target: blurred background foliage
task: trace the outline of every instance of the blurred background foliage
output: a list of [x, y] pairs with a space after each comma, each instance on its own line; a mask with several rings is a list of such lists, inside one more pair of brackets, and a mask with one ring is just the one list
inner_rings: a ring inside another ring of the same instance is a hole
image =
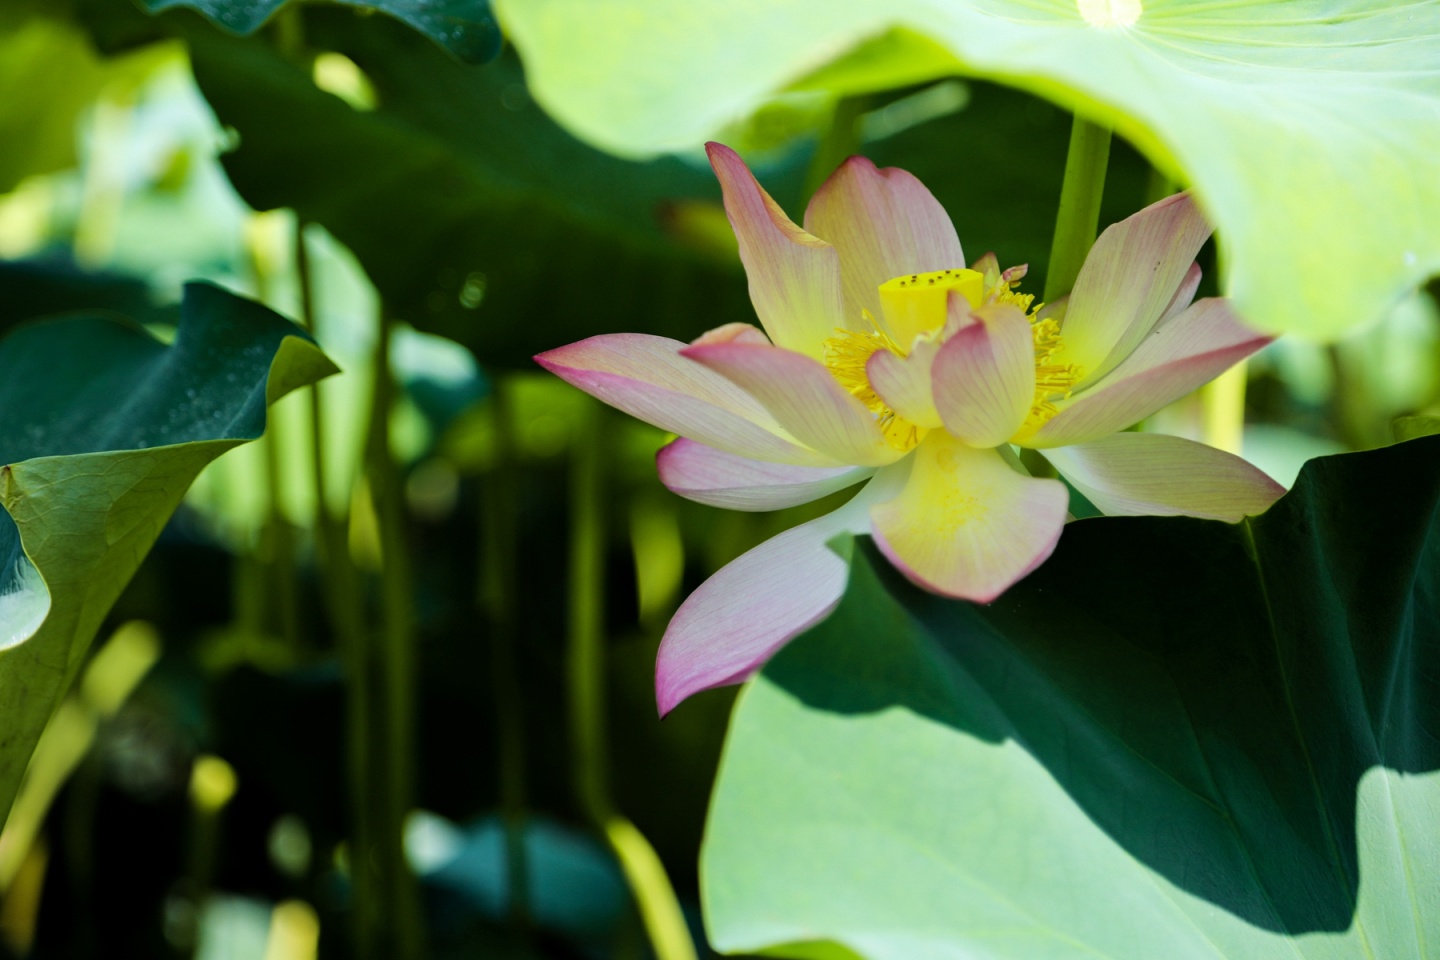
[[[646, 957], [643, 922], [590, 799], [578, 794], [573, 717], [605, 718], [587, 757], [604, 768], [609, 802], [654, 843], [693, 925], [698, 924], [696, 854], [732, 692], [706, 693], [658, 724], [651, 683], [655, 647], [678, 600], [723, 563], [827, 503], [771, 515], [721, 513], [671, 497], [653, 476], [661, 433], [604, 411], [531, 365], [533, 353], [601, 332], [642, 331], [685, 339], [752, 313], [716, 185], [699, 151], [635, 162], [596, 151], [557, 126], [530, 98], [522, 63], [478, 0], [314, 4], [210, 0], [21, 0], [0, 13], [0, 327], [80, 309], [132, 317], [164, 339], [174, 333], [182, 283], [201, 278], [258, 300], [307, 327], [343, 373], [275, 405], [265, 438], [208, 467], [111, 614], [80, 685], [51, 724], [0, 844], [0, 950], [17, 957], [192, 956], [213, 960], [406, 955], [407, 946], [367, 944], [352, 918], [368, 874], [392, 872], [400, 854], [418, 878], [417, 910], [432, 956]], [[850, 149], [915, 173], [951, 212], [969, 254], [1031, 265], [1026, 290], [1042, 287], [1070, 125], [1068, 113], [1025, 92], [953, 74], [948, 59], [913, 59], [909, 76], [873, 67], [884, 59], [868, 46], [773, 98], [726, 133], [797, 220], [807, 193]], [[1329, 346], [1282, 339], [1248, 364], [1244, 436], [1218, 436], [1194, 397], [1160, 413], [1147, 427], [1231, 445], [1288, 485], [1308, 456], [1388, 444], [1395, 418], [1440, 413], [1440, 325], [1432, 295], [1421, 290], [1379, 322]], [[390, 631], [379, 571], [404, 556], [414, 601], [400, 661], [372, 651], [359, 670], [380, 686], [413, 669], [414, 699], [375, 707], [377, 719], [414, 709], [403, 848], [358, 864], [351, 839], [370, 799], [353, 766], [384, 753], [382, 730], [358, 741], [346, 635]], [[1170, 189], [1168, 178], [1120, 140], [1112, 151], [1101, 224], [1121, 219]], [[600, 706], [580, 704], [566, 649], [576, 633], [575, 576], [589, 576], [604, 656]], [[347, 609], [325, 567], [341, 554], [355, 575]], [[1208, 293], [1217, 291], [1214, 246], [1202, 256]]]

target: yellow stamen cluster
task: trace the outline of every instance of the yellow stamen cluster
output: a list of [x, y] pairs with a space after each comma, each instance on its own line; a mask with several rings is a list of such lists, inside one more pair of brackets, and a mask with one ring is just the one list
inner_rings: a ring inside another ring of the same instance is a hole
[[[900, 358], [909, 354], [868, 311], [863, 312], [864, 329], [837, 329], [824, 343], [824, 363], [841, 386], [858, 399], [874, 414], [887, 442], [900, 451], [909, 451], [925, 436], [926, 430], [898, 416], [871, 385], [866, 364], [878, 350], [888, 350]], [[1037, 429], [1059, 411], [1057, 401], [1067, 398], [1084, 373], [1079, 365], [1055, 362], [1062, 345], [1060, 322], [1055, 319], [1037, 317], [1043, 304], [1035, 304], [1035, 295], [1016, 292], [1019, 279], [1012, 281], [999, 280], [983, 294], [983, 302], [1008, 304], [1024, 312], [1030, 322], [1034, 344], [1036, 385], [1033, 403], [1025, 422], [1027, 429]], [[923, 306], [939, 321], [914, 330], [916, 342], [944, 335], [944, 298], [950, 289], [973, 287], [971, 304], [981, 302], [980, 274], [970, 269], [898, 277], [881, 287], [882, 295], [890, 293], [886, 316], [892, 324], [902, 317], [915, 327]], [[934, 304], [910, 299], [901, 290], [915, 288], [940, 295]]]
[[1060, 325], [1054, 318], [1040, 320], [1033, 313], [1030, 317], [1035, 353], [1036, 387], [1034, 404], [1026, 421], [1027, 426], [1038, 428], [1059, 412], [1054, 398], [1066, 399], [1083, 374], [1082, 368], [1074, 364], [1059, 364], [1050, 361], [1061, 347]]
[[1002, 283], [997, 285], [997, 289], [992, 292], [992, 296], [995, 302], [1013, 305], [1027, 314], [1031, 314], [1031, 306], [1034, 300], [1034, 294], [1020, 294], [1013, 288], [1018, 286], [1019, 280], [1012, 283]]
[[861, 331], [837, 328], [835, 335], [824, 342], [824, 363], [840, 385], [862, 402], [875, 416], [887, 443], [899, 450], [909, 450], [918, 444], [923, 433], [920, 428], [898, 416], [876, 392], [870, 382], [866, 367], [871, 356], [881, 349], [887, 349], [899, 356], [904, 355], [891, 338], [877, 328], [871, 316], [865, 313], [872, 329]]

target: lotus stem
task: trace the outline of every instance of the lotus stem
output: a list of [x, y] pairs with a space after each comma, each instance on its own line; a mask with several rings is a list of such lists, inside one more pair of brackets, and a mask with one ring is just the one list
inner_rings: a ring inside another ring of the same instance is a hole
[[570, 497], [571, 525], [569, 655], [569, 691], [577, 793], [584, 809], [609, 842], [635, 897], [646, 933], [658, 960], [696, 960], [696, 952], [675, 892], [655, 851], [638, 829], [612, 807], [608, 785], [604, 688], [603, 609], [604, 566], [603, 457], [605, 449], [604, 413], [591, 405], [577, 426]]
[[503, 382], [497, 382], [488, 405], [494, 433], [494, 458], [482, 482], [480, 583], [479, 590], [480, 607], [488, 622], [494, 704], [499, 735], [500, 801], [506, 844], [508, 904], [511, 921], [520, 930], [530, 926], [528, 861], [525, 847], [526, 799], [524, 723], [515, 650], [518, 632], [515, 573], [517, 537], [515, 522], [516, 498], [510, 416]]
[[1059, 206], [1046, 279], [1043, 300], [1050, 302], [1069, 293], [1096, 238], [1111, 138], [1110, 130], [1087, 120], [1078, 113], [1074, 115]]

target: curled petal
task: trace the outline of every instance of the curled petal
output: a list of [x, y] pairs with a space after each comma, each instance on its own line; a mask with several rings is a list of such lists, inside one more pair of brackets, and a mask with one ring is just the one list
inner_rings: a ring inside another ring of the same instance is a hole
[[738, 455], [790, 464], [835, 466], [838, 462], [793, 441], [757, 400], [723, 376], [681, 356], [685, 343], [645, 334], [619, 334], [594, 337], [537, 355], [538, 364], [580, 389], [629, 414], [658, 427]]
[[845, 161], [817, 191], [805, 212], [805, 228], [826, 240], [838, 250], [847, 319], [854, 323], [867, 309], [873, 317], [883, 316], [877, 291], [880, 284], [904, 274], [959, 268], [965, 264], [955, 229], [943, 208], [916, 177], [898, 168], [877, 169], [870, 160], [856, 156]]
[[763, 332], [751, 324], [739, 322], [732, 322], [710, 330], [690, 342], [692, 346], [734, 342], [768, 345], [770, 342]]
[[833, 247], [796, 226], [759, 184], [739, 156], [728, 147], [710, 142], [706, 150], [723, 192], [725, 208], [739, 244], [739, 252], [747, 274], [751, 299], [762, 325], [774, 344], [821, 359], [824, 340], [845, 324], [840, 283], [840, 258]]
[[1128, 356], [1153, 328], [1175, 298], [1196, 255], [1212, 231], [1187, 192], [1157, 202], [1105, 230], [1097, 240], [1082, 267], [1070, 296], [1063, 329], [1063, 361], [1081, 366], [1087, 378], [1099, 378]]
[[973, 312], [980, 321], [958, 331], [942, 346], [933, 364], [935, 405], [948, 431], [971, 446], [992, 447], [1007, 441], [1023, 424], [1031, 408], [1036, 388], [1034, 343], [1030, 324], [1021, 310], [1008, 304], [989, 304]]
[[878, 467], [896, 460], [904, 453], [887, 444], [873, 414], [855, 397], [843, 389], [825, 367], [809, 357], [777, 347], [738, 343], [730, 343], [686, 348], [683, 355], [723, 375], [759, 401], [785, 430], [797, 440], [831, 458], [834, 463]]
[[998, 283], [1001, 277], [1001, 271], [996, 254], [992, 251], [985, 254], [970, 265], [970, 269], [979, 273], [983, 276], [985, 289], [990, 290]]
[[1023, 445], [1044, 448], [1089, 442], [1124, 429], [1211, 380], [1237, 362], [1269, 343], [1271, 339], [1253, 332], [1238, 321], [1226, 299], [1210, 298], [1197, 302], [1156, 331], [1101, 383], [1059, 404], [1061, 411], [1033, 432], [1015, 439]]
[[764, 462], [724, 452], [682, 437], [665, 446], [657, 453], [657, 468], [662, 483], [673, 492], [694, 501], [727, 509], [746, 511], [769, 511], [802, 504], [853, 485], [870, 476], [873, 469], [846, 467], [807, 467]]
[[988, 603], [1043, 562], [1055, 548], [1065, 520], [1069, 500], [1068, 492], [1060, 481], [1027, 477], [1016, 472], [995, 450], [975, 450], [939, 431], [929, 434], [915, 452], [909, 476], [900, 495], [871, 509], [873, 533], [878, 547], [910, 581], [935, 593]]
[[1235, 522], [1246, 516], [1262, 513], [1285, 492], [1283, 487], [1245, 460], [1220, 450], [1182, 438], [1167, 435], [1125, 432], [1087, 443], [1044, 451], [1047, 459], [1086, 497], [1106, 515], [1187, 515]]
[[1202, 271], [1198, 263], [1192, 263], [1170, 303], [1166, 308], [1156, 325], [1157, 329], [1184, 312], [1192, 303], [1202, 277]]
[[833, 512], [785, 532], [757, 546], [719, 570], [686, 599], [672, 619], [659, 648], [656, 667], [656, 700], [661, 716], [698, 691], [743, 681], [788, 641], [825, 618], [837, 605], [848, 581], [849, 542], [835, 543], [845, 551], [843, 556], [831, 547], [837, 537], [865, 531], [872, 492], [887, 488], [878, 476], [850, 502]]

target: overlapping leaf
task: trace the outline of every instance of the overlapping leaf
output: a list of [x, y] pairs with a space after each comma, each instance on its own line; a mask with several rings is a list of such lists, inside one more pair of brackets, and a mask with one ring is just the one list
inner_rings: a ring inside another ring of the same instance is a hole
[[206, 284], [188, 286], [175, 343], [166, 347], [136, 325], [98, 316], [78, 316], [23, 326], [0, 340], [0, 638], [0, 810], [8, 810], [40, 732], [68, 686], [101, 623], [200, 469], [220, 454], [262, 433], [268, 403], [335, 370], [303, 332], [271, 311]]
[[[379, 11], [406, 23], [461, 59], [470, 63], [484, 63], [493, 59], [501, 49], [502, 35], [491, 13], [488, 0], [333, 0], [366, 12]], [[157, 13], [174, 7], [188, 7], [196, 10], [227, 30], [239, 34], [253, 34], [290, 0], [140, 0], [146, 8]]]
[[1265, 330], [1329, 337], [1374, 320], [1440, 266], [1440, 122], [1440, 8], [1432, 4], [1326, 0], [1302, 4], [1186, 2], [1182, 0], [931, 0], [769, 3], [764, 0], [701, 0], [678, 7], [663, 0], [498, 0], [496, 11], [524, 57], [537, 99], [565, 125], [588, 141], [631, 157], [692, 147], [845, 52], [899, 27], [912, 40], [894, 45], [902, 58], [937, 42], [954, 56], [954, 68], [1011, 83], [1096, 115], [1141, 146], [1155, 161], [1187, 178], [1222, 231], [1231, 290], [1245, 318]]
[[784, 651], [740, 699], [714, 801], [703, 864], [709, 930], [720, 949], [807, 957], [928, 958], [1426, 958], [1440, 945], [1440, 437], [1310, 462], [1293, 491], [1260, 518], [1236, 526], [1184, 518], [1108, 518], [1072, 524], [1049, 562], [990, 607], [956, 603], [919, 593], [859, 550], [849, 592], [834, 617]]
[[[224, 158], [227, 171], [246, 200], [255, 207], [291, 206], [324, 225], [356, 253], [392, 311], [417, 325], [468, 344], [486, 363], [525, 364], [539, 350], [601, 332], [640, 330], [688, 340], [719, 324], [754, 318], [737, 258], [721, 260], [688, 242], [697, 219], [728, 235], [714, 179], [707, 167], [674, 159], [637, 163], [605, 155], [572, 139], [529, 102], [518, 63], [507, 57], [481, 71], [460, 67], [408, 32], [307, 10], [308, 36], [360, 63], [378, 91], [379, 109], [360, 113], [315, 87], [306, 74], [263, 46], [204, 34], [191, 38], [197, 79], [221, 120], [239, 132], [240, 147]], [[997, 251], [1005, 262], [1044, 265], [1069, 129], [1060, 111], [1003, 88], [977, 83], [964, 110], [866, 146], [877, 162], [904, 165], [923, 178], [952, 213], [968, 252]], [[1117, 220], [1142, 205], [1140, 160], [1119, 149], [1105, 216]], [[761, 171], [768, 188], [798, 216], [802, 157]], [[1033, 148], [1017, 158], [1005, 138], [1023, 134]], [[958, 155], [949, 148], [957, 141], [974, 145]]]

